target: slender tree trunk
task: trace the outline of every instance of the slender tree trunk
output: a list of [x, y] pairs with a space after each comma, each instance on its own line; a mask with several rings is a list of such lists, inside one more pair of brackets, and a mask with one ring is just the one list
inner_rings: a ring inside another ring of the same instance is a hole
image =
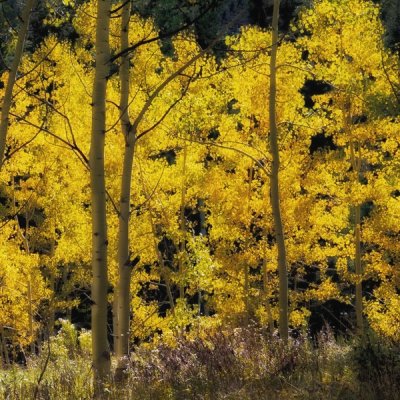
[[[200, 236], [205, 237], [207, 233], [206, 230], [206, 219], [205, 206], [205, 202], [203, 198], [198, 198], [197, 203], [197, 208], [199, 213], [200, 235]], [[209, 312], [208, 310], [207, 303], [204, 297], [204, 293], [202, 290], [199, 281], [198, 297], [199, 311], [199, 315], [201, 315], [201, 307], [203, 306], [204, 315], [209, 317]]]
[[179, 298], [184, 300], [185, 292], [184, 278], [185, 274], [186, 254], [186, 231], [185, 210], [187, 187], [186, 177], [187, 173], [187, 142], [185, 139], [184, 144], [183, 155], [182, 178], [181, 194], [180, 215], [180, 232], [181, 236], [179, 246], [179, 259], [178, 263], [179, 277]]
[[29, 331], [31, 343], [30, 345], [32, 356], [35, 352], [35, 343], [34, 338], [33, 321], [32, 292], [31, 282], [31, 278], [29, 277], [27, 285], [28, 305], [29, 328]]
[[270, 150], [272, 157], [272, 162], [270, 178], [270, 195], [278, 253], [279, 289], [279, 332], [282, 339], [287, 341], [288, 337], [288, 283], [286, 253], [284, 234], [284, 230], [281, 216], [280, 203], [279, 174], [280, 163], [278, 141], [278, 131], [276, 119], [276, 64], [278, 41], [278, 25], [280, 0], [274, 0], [272, 27], [272, 41], [270, 65], [270, 82], [269, 105], [270, 139]]
[[55, 315], [56, 311], [55, 307], [56, 295], [55, 293], [56, 289], [55, 281], [55, 277], [53, 272], [51, 272], [50, 281], [50, 287], [52, 292], [50, 301], [48, 319], [48, 334], [49, 336], [53, 336], [54, 332], [55, 320]]
[[13, 90], [16, 80], [16, 76], [23, 53], [24, 44], [28, 32], [30, 16], [33, 8], [37, 0], [27, 0], [24, 7], [21, 17], [22, 23], [19, 30], [14, 58], [10, 69], [4, 95], [4, 99], [1, 108], [0, 137], [0, 171], [5, 160], [4, 159], [7, 135], [9, 123], [9, 112], [11, 107]]
[[361, 246], [361, 206], [357, 205], [355, 208], [355, 270], [357, 279], [356, 286], [356, 298], [355, 302], [356, 308], [356, 323], [358, 332], [361, 333], [363, 332], [363, 312], [362, 279], [362, 273]]
[[271, 307], [269, 299], [268, 281], [267, 260], [266, 256], [264, 256], [263, 261], [263, 291], [266, 307], [266, 311], [267, 313], [269, 330], [271, 335], [274, 333], [274, 322], [271, 310]]
[[[132, 268], [130, 264], [129, 241], [130, 200], [131, 184], [131, 173], [133, 162], [134, 142], [127, 139], [123, 163], [123, 170], [120, 203], [119, 230], [118, 247], [118, 260], [119, 270], [117, 294], [117, 321], [116, 344], [117, 368], [117, 372], [123, 371], [128, 367], [129, 345], [130, 315], [130, 285]], [[119, 374], [119, 378], [123, 377]]]
[[249, 291], [249, 267], [246, 263], [244, 266], [244, 287], [243, 285], [244, 291], [244, 295], [245, 315], [245, 323], [248, 327], [250, 320], [250, 312]]
[[[251, 314], [250, 305], [250, 289], [249, 278], [250, 266], [246, 264], [244, 266], [244, 292], [245, 314], [245, 322], [247, 326], [250, 321], [250, 312]], [[247, 212], [249, 216], [249, 223], [248, 230], [251, 230], [250, 222], [251, 208], [252, 186], [251, 186], [254, 174], [254, 170], [252, 165], [249, 170], [249, 177], [247, 205]]]
[[[15, 191], [15, 179], [13, 176], [12, 180], [13, 186], [13, 205], [15, 217], [16, 226], [23, 242], [24, 251], [28, 256], [30, 253], [30, 245], [28, 235], [28, 231], [30, 219], [27, 211], [25, 214], [25, 233], [23, 232], [21, 227], [20, 227], [17, 215], [15, 212], [16, 208]], [[34, 354], [35, 350], [34, 334], [34, 330], [33, 309], [32, 292], [31, 279], [31, 273], [29, 273], [27, 281], [27, 287], [28, 309], [27, 311], [28, 315], [29, 333], [31, 342], [30, 343], [31, 353]]]
[[[49, 272], [50, 276], [49, 279], [49, 283], [51, 290], [51, 294], [50, 301], [48, 309], [48, 315], [46, 323], [47, 323], [47, 339], [54, 334], [55, 316], [56, 287], [55, 282], [56, 278], [55, 273], [56, 268], [54, 260], [55, 250], [56, 243], [54, 238], [52, 238], [51, 241], [49, 257], [50, 259]], [[55, 233], [55, 227], [52, 222], [52, 232]]]
[[113, 349], [114, 353], [116, 353], [118, 338], [117, 331], [118, 333], [118, 315], [117, 317], [118, 309], [118, 282], [116, 287], [114, 287], [113, 298], [112, 310], [113, 318], [112, 316], [113, 330]]
[[[32, 277], [30, 272], [29, 275], [27, 285], [28, 307], [29, 327], [30, 341], [31, 339], [30, 347], [32, 356], [35, 352], [34, 327], [33, 309], [32, 288]], [[29, 240], [27, 235], [30, 219], [27, 212], [25, 215], [26, 222], [25, 229], [25, 235], [21, 232], [24, 242], [24, 246], [26, 254], [30, 254], [30, 247]]]
[[197, 206], [199, 214], [200, 234], [201, 236], [205, 237], [207, 232], [206, 231], [206, 219], [205, 206], [205, 202], [203, 198], [199, 198], [197, 201]]
[[[354, 235], [355, 257], [354, 261], [355, 265], [356, 282], [355, 287], [355, 299], [356, 321], [356, 325], [358, 333], [363, 333], [363, 312], [362, 279], [363, 272], [362, 267], [361, 240], [361, 205], [357, 203], [354, 207]], [[354, 146], [354, 141], [349, 130], [350, 134], [350, 146], [351, 160], [354, 176], [355, 174], [354, 181], [359, 183], [361, 170], [361, 160], [360, 155], [356, 158]]]
[[[353, 206], [354, 212], [354, 236], [355, 256], [354, 260], [355, 266], [356, 281], [355, 288], [355, 300], [356, 322], [356, 327], [359, 334], [363, 333], [363, 307], [362, 284], [363, 275], [361, 245], [361, 204], [357, 204]], [[354, 179], [353, 177], [355, 183], [359, 183], [361, 176], [361, 153], [359, 143], [356, 150], [356, 143], [352, 135], [351, 124], [351, 104], [349, 99], [347, 99], [344, 105], [344, 121], [345, 131], [349, 137], [350, 153], [350, 160], [353, 171]]]
[[108, 282], [107, 259], [107, 249], [106, 196], [104, 160], [104, 153], [106, 122], [106, 96], [107, 76], [109, 72], [109, 61], [110, 57], [109, 44], [110, 0], [98, 0], [97, 9], [96, 38], [96, 64], [92, 100], [92, 128], [90, 153], [91, 181], [92, 223], [92, 288], [91, 292], [92, 302], [92, 344], [95, 392], [95, 396], [99, 398], [105, 395], [103, 385], [110, 373], [110, 355], [107, 337], [107, 296]]
[[1, 349], [3, 355], [2, 360], [3, 358], [3, 366], [7, 366], [10, 364], [10, 360], [8, 351], [7, 347], [6, 338], [3, 325], [2, 327], [1, 325], [0, 330]]
[[[125, 146], [121, 184], [120, 201], [119, 229], [118, 234], [118, 260], [119, 270], [116, 307], [117, 305], [116, 330], [116, 351], [117, 361], [116, 380], [122, 380], [129, 361], [129, 341], [130, 319], [130, 285], [132, 268], [130, 264], [129, 242], [130, 201], [131, 193], [132, 173], [135, 144], [135, 133], [130, 122], [129, 111], [129, 98], [130, 90], [129, 67], [129, 62], [128, 53], [121, 58], [120, 73], [121, 94], [120, 97], [120, 113], [121, 127], [125, 140]], [[126, 2], [122, 9], [121, 22], [120, 47], [122, 52], [129, 47], [129, 38], [130, 2]]]
[[158, 258], [160, 269], [160, 276], [165, 282], [167, 293], [168, 300], [170, 304], [171, 310], [173, 314], [175, 311], [175, 305], [171, 287], [170, 279], [169, 278], [168, 269], [165, 265], [161, 251], [159, 250], [157, 241], [158, 237], [156, 229], [151, 212], [150, 213], [150, 223], [152, 228], [154, 248]]

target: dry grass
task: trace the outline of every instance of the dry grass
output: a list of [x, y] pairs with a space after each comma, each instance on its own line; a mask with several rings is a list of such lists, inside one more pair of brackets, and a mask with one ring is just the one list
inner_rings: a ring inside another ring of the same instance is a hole
[[[303, 336], [292, 340], [286, 345], [276, 337], [268, 335], [262, 328], [248, 327], [227, 332], [221, 331], [207, 335], [202, 339], [188, 340], [182, 337], [173, 348], [163, 345], [152, 349], [140, 347], [133, 354], [123, 387], [111, 381], [107, 388], [110, 399], [156, 400], [179, 399], [240, 400], [262, 399], [341, 400], [364, 399], [396, 400], [400, 389], [400, 346], [369, 335], [362, 339], [344, 341], [336, 340], [330, 332], [321, 333], [315, 341]], [[80, 340], [72, 326], [65, 325], [62, 332], [50, 342], [50, 357], [45, 348], [41, 355], [30, 358], [26, 367], [15, 365], [0, 370], [0, 399], [25, 400], [35, 399], [68, 400], [92, 399], [91, 367], [87, 336]]]

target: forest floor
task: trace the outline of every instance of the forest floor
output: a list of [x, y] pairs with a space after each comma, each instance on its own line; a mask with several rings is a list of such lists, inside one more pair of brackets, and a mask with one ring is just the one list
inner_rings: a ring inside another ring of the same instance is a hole
[[[359, 338], [336, 338], [329, 331], [322, 332], [313, 339], [301, 335], [285, 344], [276, 337], [266, 334], [262, 329], [251, 327], [216, 332], [189, 339], [185, 338], [176, 339], [174, 345], [141, 346], [132, 353], [131, 362], [123, 383], [111, 380], [106, 389], [109, 394], [109, 399], [166, 400], [206, 399], [211, 400], [227, 399], [248, 400], [258, 399], [285, 400], [297, 399], [322, 400], [336, 399], [345, 400], [398, 400], [400, 391], [400, 344], [381, 339], [372, 334]], [[90, 332], [80, 334], [70, 325], [65, 325], [58, 335], [54, 337], [44, 345], [41, 354], [27, 357], [25, 366], [15, 364], [5, 365], [0, 371], [0, 399], [22, 399], [78, 400], [91, 399], [93, 395], [90, 353]]]

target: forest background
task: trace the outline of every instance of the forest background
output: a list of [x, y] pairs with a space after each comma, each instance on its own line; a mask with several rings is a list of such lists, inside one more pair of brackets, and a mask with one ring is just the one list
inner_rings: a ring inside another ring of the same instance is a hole
[[[291, 348], [289, 337], [317, 336], [327, 323], [338, 334], [350, 336], [373, 332], [376, 339], [398, 344], [400, 339], [399, 146], [400, 69], [399, 64], [400, 6], [397, 1], [372, 2], [357, 0], [282, 1], [277, 40], [271, 32], [273, 2], [251, 1], [99, 1], [1, 1], [1, 65], [0, 92], [2, 100], [0, 155], [0, 351], [4, 367], [27, 360], [30, 354], [48, 354], [47, 364], [58, 340], [66, 332], [93, 356], [97, 395], [104, 395], [104, 377], [110, 373], [110, 349], [116, 353], [116, 380], [123, 380], [129, 367], [131, 349], [154, 349], [158, 346], [179, 346], [180, 340], [214, 339], [235, 328], [275, 335], [277, 327], [285, 349]], [[272, 194], [274, 165], [279, 167], [279, 206], [284, 234], [279, 236]], [[280, 166], [270, 140], [276, 126]], [[284, 241], [284, 275], [278, 265], [282, 252], [279, 237]], [[103, 207], [102, 223], [94, 214]], [[43, 376], [37, 375], [36, 397]], [[104, 150], [104, 165], [96, 168]], [[276, 97], [272, 89], [273, 75], [276, 80]]]

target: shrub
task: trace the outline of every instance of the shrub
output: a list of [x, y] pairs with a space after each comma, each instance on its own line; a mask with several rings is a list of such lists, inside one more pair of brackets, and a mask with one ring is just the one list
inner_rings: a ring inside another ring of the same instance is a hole
[[372, 331], [369, 331], [354, 342], [353, 351], [353, 358], [357, 377], [361, 384], [360, 386], [365, 392], [365, 398], [392, 399], [396, 398], [400, 390], [400, 343], [389, 339], [381, 337]]

